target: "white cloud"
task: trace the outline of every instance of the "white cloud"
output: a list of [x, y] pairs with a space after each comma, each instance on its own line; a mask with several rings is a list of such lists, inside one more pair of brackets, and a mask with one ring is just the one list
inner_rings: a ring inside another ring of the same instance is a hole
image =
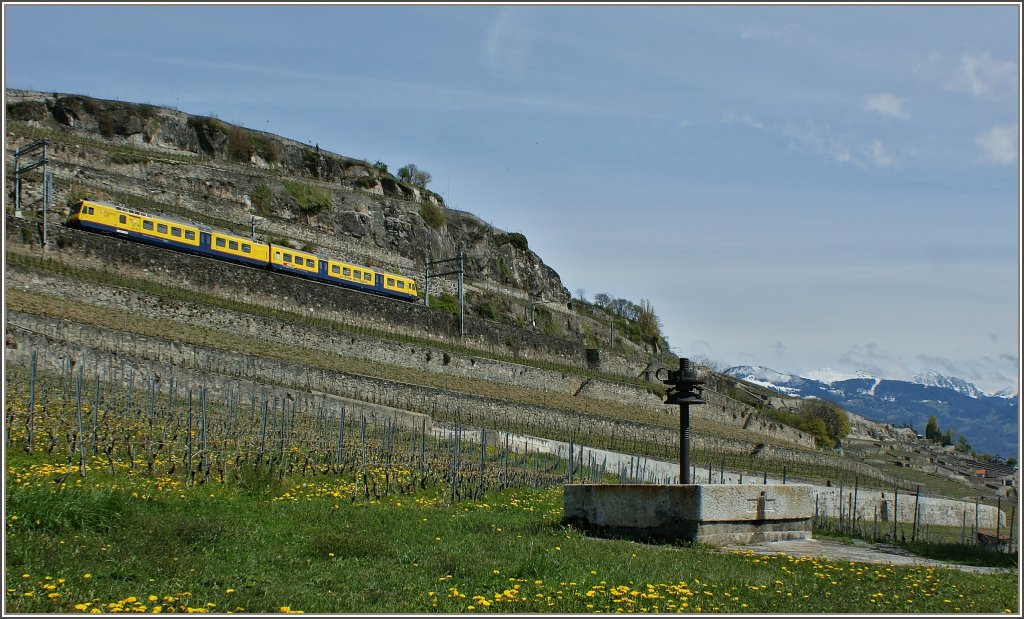
[[905, 100], [897, 97], [890, 93], [879, 93], [865, 98], [865, 108], [869, 111], [875, 112], [885, 117], [900, 119], [906, 119], [910, 117], [904, 108]]
[[1014, 62], [994, 59], [988, 51], [980, 54], [966, 54], [962, 55], [947, 83], [947, 88], [954, 91], [967, 93], [979, 97], [994, 99], [1016, 92], [1018, 69]]
[[1016, 125], [996, 125], [988, 130], [979, 134], [975, 138], [975, 143], [982, 152], [985, 160], [999, 164], [1012, 164], [1017, 162], [1019, 147], [1019, 133]]
[[519, 7], [501, 9], [487, 30], [483, 44], [483, 58], [490, 69], [503, 73], [519, 74], [525, 71], [532, 52], [535, 29], [523, 21], [523, 17], [529, 15]]
[[874, 140], [867, 148], [865, 154], [866, 160], [876, 167], [886, 167], [894, 163], [894, 159], [889, 153], [884, 144], [878, 140]]
[[757, 26], [751, 27], [744, 30], [741, 34], [741, 38], [748, 40], [772, 41], [787, 42], [791, 40], [791, 35], [798, 27], [794, 24], [788, 24], [783, 26], [774, 28]]
[[795, 147], [806, 152], [827, 157], [837, 163], [850, 164], [865, 170], [886, 167], [896, 164], [896, 160], [881, 141], [877, 140], [866, 142], [852, 134], [838, 134], [832, 131], [828, 125], [821, 125], [809, 119], [802, 124], [788, 124], [780, 130]]
[[722, 114], [721, 121], [727, 123], [734, 123], [757, 129], [765, 129], [765, 125], [761, 122], [745, 112], [738, 112], [735, 110], [728, 110]]

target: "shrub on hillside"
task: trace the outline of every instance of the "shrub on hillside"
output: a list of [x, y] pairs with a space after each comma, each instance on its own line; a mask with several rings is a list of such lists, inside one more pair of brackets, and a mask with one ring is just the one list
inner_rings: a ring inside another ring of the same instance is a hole
[[299, 183], [288, 181], [283, 181], [284, 191], [294, 199], [302, 213], [308, 217], [312, 217], [326, 209], [332, 206], [332, 198], [330, 194], [327, 190], [322, 189]]
[[441, 208], [435, 204], [426, 201], [421, 204], [419, 213], [427, 225], [435, 229], [441, 228], [444, 224], [445, 219], [444, 214]]

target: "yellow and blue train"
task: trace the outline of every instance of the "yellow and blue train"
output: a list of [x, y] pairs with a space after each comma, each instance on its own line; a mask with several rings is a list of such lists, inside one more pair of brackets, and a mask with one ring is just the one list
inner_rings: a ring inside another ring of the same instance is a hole
[[340, 261], [284, 246], [258, 241], [231, 233], [98, 201], [82, 200], [73, 207], [67, 222], [69, 226], [118, 236], [158, 246], [300, 276], [309, 279], [409, 301], [418, 301], [416, 282], [410, 278]]

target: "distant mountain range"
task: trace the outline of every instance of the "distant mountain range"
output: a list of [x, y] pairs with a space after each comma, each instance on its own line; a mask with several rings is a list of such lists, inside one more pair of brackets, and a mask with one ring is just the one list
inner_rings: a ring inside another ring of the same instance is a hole
[[941, 431], [951, 430], [955, 441], [962, 434], [976, 452], [1017, 458], [1019, 433], [1018, 393], [1013, 390], [1005, 390], [996, 394], [986, 394], [970, 382], [932, 372], [916, 376], [913, 381], [892, 380], [874, 377], [864, 373], [844, 373], [828, 370], [809, 372], [807, 376], [797, 376], [758, 366], [738, 366], [724, 370], [725, 374], [771, 389], [781, 394], [803, 398], [813, 397], [834, 402], [849, 411], [871, 420], [900, 426], [909, 425], [922, 435], [929, 416], [935, 416]]

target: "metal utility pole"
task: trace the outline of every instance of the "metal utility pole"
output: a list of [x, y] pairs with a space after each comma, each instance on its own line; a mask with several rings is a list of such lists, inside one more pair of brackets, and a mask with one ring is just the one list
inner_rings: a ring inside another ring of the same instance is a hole
[[[43, 236], [42, 240], [43, 246], [47, 247], [47, 221], [49, 206], [52, 199], [52, 175], [49, 169], [47, 152], [48, 140], [43, 139], [16, 150], [14, 154], [15, 158], [15, 184], [16, 188], [15, 203], [15, 215], [20, 217], [21, 207], [21, 174], [38, 167], [43, 167], [43, 209], [42, 226]], [[19, 158], [42, 149], [42, 157], [32, 161], [23, 166], [19, 165]]]
[[[465, 256], [463, 248], [460, 246], [458, 256], [451, 258], [433, 261], [424, 260], [425, 273], [424, 280], [424, 299], [425, 305], [429, 307], [429, 282], [430, 278], [454, 274], [458, 274], [458, 296], [460, 312], [460, 336], [465, 336], [464, 321], [464, 260]], [[431, 268], [443, 264], [453, 263], [458, 260], [458, 268], [442, 272], [431, 272]]]
[[[680, 451], [679, 474], [680, 484], [686, 485], [690, 484], [690, 431], [689, 406], [706, 403], [701, 396], [705, 382], [697, 377], [696, 371], [691, 368], [690, 360], [686, 358], [680, 358], [680, 369], [675, 371], [663, 367], [658, 370], [656, 377], [669, 387], [665, 404], [678, 404], [680, 408]], [[665, 378], [661, 377], [664, 372]]]

